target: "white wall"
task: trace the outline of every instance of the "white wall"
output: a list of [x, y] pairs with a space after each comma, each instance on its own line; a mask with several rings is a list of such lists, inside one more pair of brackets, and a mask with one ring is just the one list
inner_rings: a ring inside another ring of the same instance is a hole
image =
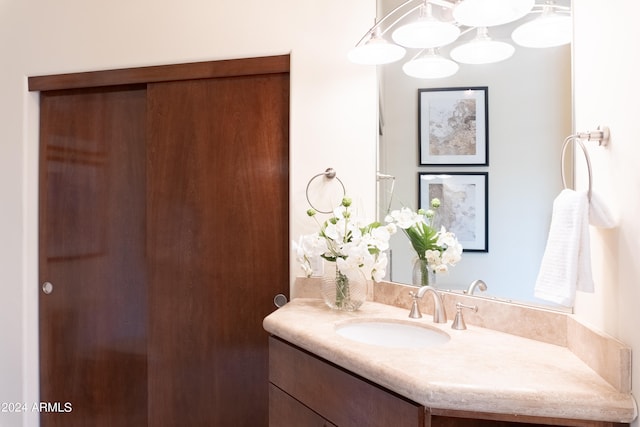
[[[330, 166], [334, 167], [359, 206], [373, 216], [375, 195], [376, 77], [374, 69], [351, 65], [345, 59], [346, 53], [375, 19], [375, 2], [368, 0], [305, 0], [244, 1], [186, 0], [180, 2], [163, 0], [115, 0], [107, 2], [76, 0], [45, 1], [29, 0], [0, 0], [0, 50], [3, 54], [0, 76], [0, 194], [0, 334], [0, 402], [34, 402], [38, 401], [37, 378], [37, 305], [38, 291], [37, 256], [37, 95], [26, 91], [26, 77], [36, 75], [291, 53], [291, 238], [309, 231], [304, 192], [308, 178]], [[37, 425], [37, 414], [0, 414], [0, 426]], [[299, 272], [292, 264], [292, 276]]]
[[[633, 348], [633, 387], [637, 395], [640, 385], [640, 308], [640, 265], [637, 260], [640, 253], [640, 221], [638, 217], [640, 210], [640, 137], [640, 123], [636, 98], [636, 85], [640, 70], [636, 55], [640, 29], [635, 19], [640, 12], [640, 6], [635, 1], [615, 6], [596, 0], [574, 1], [575, 25], [575, 114], [577, 130], [591, 130], [602, 124], [610, 127], [612, 136], [610, 144], [606, 149], [589, 142], [590, 156], [593, 162], [594, 189], [618, 214], [620, 223], [616, 230], [610, 232], [591, 228], [592, 256], [596, 294], [579, 294], [575, 307], [575, 315], [596, 327], [620, 339]], [[577, 178], [586, 186], [586, 171], [577, 172]], [[636, 420], [632, 425], [640, 427], [640, 421]]]

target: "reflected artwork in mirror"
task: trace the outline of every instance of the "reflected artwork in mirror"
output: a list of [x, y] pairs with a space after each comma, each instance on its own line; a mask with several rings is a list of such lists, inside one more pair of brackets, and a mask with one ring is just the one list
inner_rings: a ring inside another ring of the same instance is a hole
[[421, 166], [434, 165], [488, 165], [488, 87], [463, 87], [454, 88], [419, 89], [418, 111], [419, 125], [419, 158]]
[[[419, 209], [420, 200], [418, 174], [440, 174], [451, 172], [458, 174], [489, 174], [492, 179], [488, 182], [487, 223], [489, 251], [464, 252], [461, 261], [447, 273], [437, 277], [437, 288], [464, 293], [471, 283], [480, 278], [487, 284], [487, 291], [475, 291], [477, 295], [548, 307], [548, 303], [534, 297], [534, 286], [548, 235], [553, 200], [563, 188], [560, 175], [562, 142], [572, 131], [571, 44], [542, 49], [518, 46], [511, 57], [501, 62], [486, 64], [461, 64], [457, 73], [450, 77], [434, 79], [413, 78], [404, 73], [401, 67], [412, 57], [378, 67], [380, 94], [380, 116], [378, 196], [379, 217], [383, 219], [388, 211], [405, 207]], [[488, 140], [491, 148], [485, 164], [464, 164], [454, 165], [424, 164], [420, 157], [419, 96], [427, 89], [486, 87], [491, 95], [488, 100]], [[391, 238], [389, 281], [410, 284], [415, 255], [406, 237], [400, 232]], [[513, 43], [510, 39], [514, 27], [507, 24], [491, 29], [493, 38]], [[382, 0], [378, 3], [381, 17], [400, 3], [396, 0]], [[440, 54], [447, 57], [454, 45], [440, 50]], [[568, 6], [570, 2], [558, 2]]]

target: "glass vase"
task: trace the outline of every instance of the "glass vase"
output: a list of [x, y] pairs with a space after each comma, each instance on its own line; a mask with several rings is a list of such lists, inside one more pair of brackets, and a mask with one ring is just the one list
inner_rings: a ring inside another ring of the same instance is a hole
[[322, 276], [321, 292], [324, 302], [332, 309], [348, 311], [355, 311], [361, 306], [366, 299], [367, 294], [368, 282], [363, 274], [359, 274], [357, 278], [351, 278], [341, 273], [336, 265], [335, 270], [329, 269], [329, 275]]
[[417, 286], [429, 286], [436, 287], [435, 272], [431, 269], [428, 266], [427, 260], [423, 259], [417, 258], [414, 263], [412, 274], [412, 283]]

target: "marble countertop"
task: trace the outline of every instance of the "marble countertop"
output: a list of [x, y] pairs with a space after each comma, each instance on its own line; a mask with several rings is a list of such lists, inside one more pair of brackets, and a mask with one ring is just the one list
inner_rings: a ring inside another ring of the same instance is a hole
[[[296, 298], [264, 319], [263, 326], [268, 332], [429, 408], [617, 422], [631, 422], [637, 415], [636, 403], [630, 394], [619, 392], [565, 347], [538, 341], [467, 324], [468, 329], [460, 331], [451, 329], [451, 320], [444, 324], [434, 324], [429, 314], [420, 319], [408, 319], [408, 310], [390, 305], [367, 301], [357, 312], [342, 312], [329, 309], [321, 300], [312, 298]], [[336, 334], [336, 326], [355, 319], [392, 319], [421, 324], [444, 331], [452, 338], [447, 343], [436, 346], [418, 349], [398, 349], [358, 343]]]

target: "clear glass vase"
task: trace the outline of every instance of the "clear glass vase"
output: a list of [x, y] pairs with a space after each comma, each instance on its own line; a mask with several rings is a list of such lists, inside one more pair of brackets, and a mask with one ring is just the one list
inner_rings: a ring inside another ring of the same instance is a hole
[[412, 274], [412, 283], [417, 286], [428, 286], [436, 287], [436, 283], [435, 272], [431, 269], [428, 266], [427, 260], [418, 258], [415, 259]]
[[321, 292], [324, 302], [332, 309], [348, 311], [355, 311], [361, 306], [366, 299], [367, 295], [368, 281], [363, 274], [359, 274], [357, 278], [351, 278], [341, 273], [336, 265], [335, 269], [328, 269], [327, 275], [322, 277]]

